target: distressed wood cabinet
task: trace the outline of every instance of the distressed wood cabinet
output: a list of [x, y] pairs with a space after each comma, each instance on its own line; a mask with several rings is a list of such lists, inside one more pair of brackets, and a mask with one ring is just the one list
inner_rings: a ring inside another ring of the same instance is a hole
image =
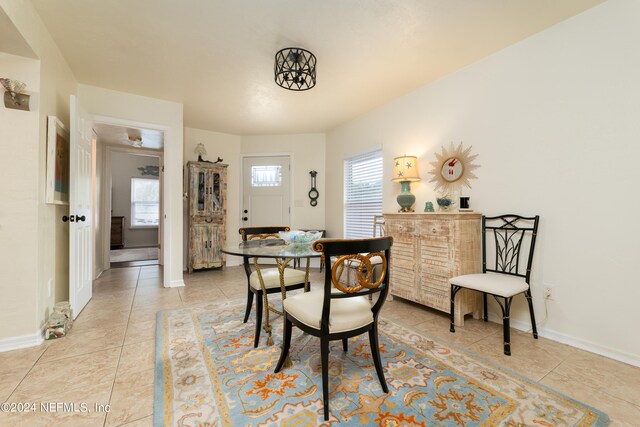
[[[390, 290], [391, 295], [407, 299], [450, 314], [450, 286], [447, 279], [458, 275], [482, 272], [481, 255], [481, 214], [473, 212], [453, 213], [436, 213], [392, 213], [384, 215], [386, 234], [395, 238], [391, 250], [390, 281], [391, 285]], [[464, 289], [456, 295], [454, 324], [462, 326], [464, 321], [464, 315], [470, 313], [477, 317], [481, 314], [481, 294]]]
[[222, 268], [225, 264], [225, 257], [221, 250], [224, 246], [226, 238], [226, 200], [227, 178], [227, 165], [202, 162], [187, 162], [188, 226], [188, 272], [192, 273], [194, 269], [198, 269], [218, 267]]

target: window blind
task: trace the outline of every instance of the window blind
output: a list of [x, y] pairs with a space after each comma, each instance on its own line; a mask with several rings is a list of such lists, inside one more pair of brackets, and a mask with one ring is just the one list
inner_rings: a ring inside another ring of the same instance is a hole
[[344, 238], [368, 238], [373, 236], [373, 219], [375, 215], [381, 215], [383, 199], [382, 192], [383, 163], [382, 150], [376, 150], [346, 159], [344, 165]]

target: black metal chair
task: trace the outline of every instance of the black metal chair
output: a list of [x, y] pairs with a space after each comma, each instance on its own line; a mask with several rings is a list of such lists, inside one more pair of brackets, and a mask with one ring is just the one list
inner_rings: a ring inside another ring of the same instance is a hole
[[[325, 269], [325, 281], [323, 291], [314, 291], [289, 297], [283, 303], [284, 317], [283, 347], [275, 372], [279, 372], [285, 364], [291, 344], [292, 324], [307, 333], [320, 338], [324, 413], [324, 419], [329, 420], [328, 389], [328, 367], [329, 341], [342, 340], [344, 352], [348, 350], [347, 339], [368, 332], [373, 361], [383, 392], [388, 393], [388, 388], [384, 376], [379, 351], [377, 327], [378, 316], [387, 296], [389, 288], [389, 260], [392, 237], [349, 240], [325, 240], [316, 242], [313, 249], [322, 252], [325, 260], [331, 260], [334, 256], [337, 260]], [[345, 287], [339, 282], [336, 271], [344, 264], [354, 259], [359, 260], [358, 279], [356, 286]], [[375, 257], [382, 258], [383, 272], [378, 280], [374, 281], [371, 259]], [[380, 294], [374, 304], [366, 296]]]
[[[252, 308], [254, 295], [256, 295], [256, 313], [254, 347], [258, 347], [262, 324], [264, 291], [260, 282], [260, 277], [256, 271], [252, 271], [249, 259], [250, 257], [244, 257], [243, 263], [247, 279], [247, 304], [243, 323], [247, 322]], [[286, 226], [266, 226], [264, 227], [248, 227], [240, 228], [239, 232], [244, 242], [256, 239], [260, 239], [279, 238], [278, 232], [291, 230]], [[267, 294], [277, 293], [281, 293], [280, 280], [280, 276], [278, 268], [262, 268], [260, 271], [264, 285]], [[287, 291], [305, 288], [306, 272], [286, 267], [284, 277], [284, 284]]]
[[[482, 218], [482, 239], [483, 273], [479, 274], [471, 274], [454, 277], [449, 280], [451, 287], [451, 311], [450, 332], [455, 332], [454, 323], [454, 303], [456, 294], [462, 289], [469, 289], [483, 292], [483, 320], [488, 321], [487, 300], [487, 294], [492, 295], [501, 307], [503, 316], [504, 350], [504, 355], [510, 355], [510, 309], [513, 297], [519, 294], [524, 293], [528, 303], [534, 339], [538, 338], [531, 292], [530, 287], [530, 276], [539, 220], [539, 216], [527, 217], [511, 214], [498, 216]], [[494, 236], [491, 242], [495, 250], [495, 260], [492, 268], [487, 268], [487, 234]], [[526, 256], [526, 271], [522, 273], [521, 266], [524, 262]]]

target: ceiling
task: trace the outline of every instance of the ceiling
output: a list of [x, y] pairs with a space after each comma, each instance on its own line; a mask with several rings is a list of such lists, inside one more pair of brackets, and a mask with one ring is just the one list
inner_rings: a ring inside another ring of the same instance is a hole
[[[276, 0], [31, 0], [80, 83], [183, 103], [185, 126], [242, 135], [325, 132], [396, 98], [602, 2], [597, 0]], [[276, 50], [291, 46], [307, 48], [315, 54], [318, 62], [316, 87], [306, 92], [295, 92], [282, 89], [274, 83], [273, 67]]]
[[157, 150], [163, 149], [164, 137], [164, 133], [161, 131], [139, 128], [125, 127], [101, 123], [94, 123], [92, 128], [96, 131], [98, 142], [108, 145], [123, 145], [127, 147], [141, 148]]

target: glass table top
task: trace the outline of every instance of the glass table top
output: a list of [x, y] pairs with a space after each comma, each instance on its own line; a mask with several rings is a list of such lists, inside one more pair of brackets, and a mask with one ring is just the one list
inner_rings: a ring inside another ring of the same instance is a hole
[[243, 256], [267, 258], [310, 258], [321, 257], [321, 253], [313, 250], [312, 243], [306, 244], [285, 244], [283, 240], [277, 239], [267, 241], [257, 241], [241, 242], [240, 244], [227, 246], [222, 249], [222, 252], [232, 255]]

